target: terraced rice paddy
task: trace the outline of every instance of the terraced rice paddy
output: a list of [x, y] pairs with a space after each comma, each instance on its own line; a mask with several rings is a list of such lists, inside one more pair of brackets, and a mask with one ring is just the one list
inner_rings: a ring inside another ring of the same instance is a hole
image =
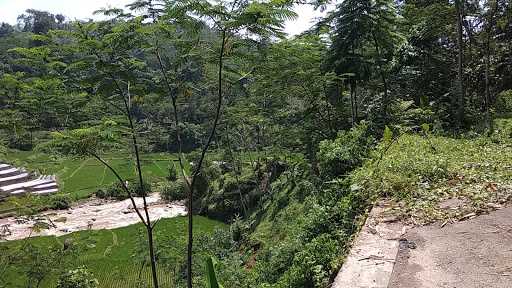
[[[0, 159], [0, 163], [6, 163], [35, 172], [41, 175], [55, 175], [58, 183], [59, 193], [66, 194], [75, 200], [86, 198], [90, 196], [100, 188], [104, 188], [117, 181], [113, 173], [95, 159], [91, 158], [69, 158], [55, 157], [45, 154], [23, 151], [10, 151], [5, 155], [4, 159]], [[144, 177], [153, 182], [163, 181], [168, 174], [168, 167], [175, 158], [173, 155], [167, 153], [157, 154], [156, 153], [142, 155], [142, 165]], [[111, 154], [102, 156], [123, 178], [130, 179], [135, 179], [136, 174], [134, 161], [126, 156], [126, 154]], [[0, 213], [14, 209], [13, 204], [5, 201], [0, 203]]]
[[[61, 192], [68, 193], [77, 198], [84, 198], [95, 192], [98, 188], [109, 184], [116, 181], [115, 176], [103, 165], [93, 158], [54, 158], [46, 154], [40, 154], [32, 152], [18, 151], [12, 151], [5, 156], [5, 161], [18, 167], [23, 167], [33, 171], [37, 171], [41, 174], [49, 174], [57, 176]], [[166, 176], [168, 172], [167, 168], [172, 160], [176, 158], [172, 155], [163, 153], [161, 154], [148, 154], [142, 155], [143, 172], [145, 177], [157, 180]], [[103, 156], [123, 177], [130, 178], [135, 178], [135, 167], [132, 159], [128, 158], [125, 154], [112, 154]]]
[[[146, 255], [145, 244], [145, 233], [141, 223], [121, 228], [109, 230], [96, 230], [82, 231], [59, 237], [39, 237], [0, 243], [0, 249], [3, 245], [9, 249], [19, 249], [23, 247], [40, 251], [49, 251], [53, 248], [62, 249], [65, 243], [72, 243], [74, 252], [54, 262], [38, 258], [29, 260], [35, 265], [49, 265], [52, 270], [42, 282], [40, 288], [55, 288], [60, 267], [76, 267], [85, 266], [98, 280], [101, 288], [121, 288], [151, 287], [149, 266], [144, 261]], [[187, 221], [186, 217], [177, 217], [173, 218], [160, 220], [155, 229], [155, 239], [159, 253], [158, 274], [162, 287], [177, 287], [175, 284], [178, 278], [183, 278], [182, 269], [186, 254], [186, 241]], [[23, 272], [30, 268], [21, 264], [9, 265], [7, 272], [7, 287], [14, 288], [28, 287], [28, 280]], [[198, 236], [212, 233], [216, 229], [225, 229], [226, 225], [217, 221], [208, 219], [197, 215], [194, 219], [194, 233]], [[199, 266], [203, 268], [201, 257], [197, 257]]]

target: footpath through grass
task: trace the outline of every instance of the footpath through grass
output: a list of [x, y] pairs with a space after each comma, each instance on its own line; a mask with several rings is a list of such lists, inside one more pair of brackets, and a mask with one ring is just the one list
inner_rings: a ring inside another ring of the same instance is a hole
[[[141, 224], [137, 224], [126, 227], [112, 230], [82, 231], [59, 237], [39, 237], [0, 244], [12, 251], [23, 250], [26, 255], [15, 264], [10, 266], [7, 271], [7, 288], [30, 287], [27, 273], [44, 273], [48, 267], [52, 270], [39, 287], [44, 288], [55, 288], [59, 271], [73, 269], [84, 265], [99, 281], [101, 288], [132, 287], [151, 287], [149, 263], [142, 265], [147, 253], [145, 247], [145, 230]], [[155, 230], [155, 238], [159, 263], [159, 276], [162, 287], [179, 287], [175, 284], [183, 280], [183, 271], [186, 254], [186, 243], [187, 221], [186, 216], [159, 220]], [[226, 229], [226, 224], [202, 217], [196, 216], [194, 220], [194, 232], [198, 238], [208, 236], [216, 229]], [[64, 249], [66, 244], [72, 252], [60, 259], [54, 259], [44, 254], [53, 253], [51, 249]], [[202, 274], [202, 257], [196, 257], [197, 267], [197, 272]], [[41, 268], [37, 265], [51, 266]], [[138, 282], [143, 286], [137, 286]]]

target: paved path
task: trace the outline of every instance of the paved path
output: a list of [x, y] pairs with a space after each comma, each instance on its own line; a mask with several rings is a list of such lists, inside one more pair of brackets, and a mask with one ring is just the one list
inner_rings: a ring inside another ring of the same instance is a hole
[[394, 265], [399, 249], [399, 241], [407, 228], [406, 226], [394, 221], [390, 221], [384, 216], [387, 206], [384, 204], [373, 208], [362, 229], [355, 241], [353, 246], [342, 268], [333, 283], [332, 288], [387, 288], [390, 280]]
[[333, 283], [332, 288], [512, 288], [512, 207], [505, 208], [469, 220], [446, 225], [436, 224], [411, 228], [386, 219], [383, 213], [385, 207], [376, 206], [373, 210], [361, 232], [358, 236], [345, 263]]
[[391, 288], [512, 288], [512, 206], [469, 220], [446, 225], [442, 228], [438, 225], [413, 228], [406, 233], [403, 237], [409, 241], [409, 245], [401, 245], [389, 286]]

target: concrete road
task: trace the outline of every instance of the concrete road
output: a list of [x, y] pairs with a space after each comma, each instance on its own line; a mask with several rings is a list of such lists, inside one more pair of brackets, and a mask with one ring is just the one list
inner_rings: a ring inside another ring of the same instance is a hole
[[388, 288], [512, 288], [512, 206], [473, 219], [444, 226], [436, 225], [412, 228], [403, 236], [399, 246], [397, 257]]

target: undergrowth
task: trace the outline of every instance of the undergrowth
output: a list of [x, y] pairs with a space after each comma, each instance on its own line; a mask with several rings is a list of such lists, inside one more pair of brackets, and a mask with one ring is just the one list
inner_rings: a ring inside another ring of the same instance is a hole
[[510, 161], [512, 157], [511, 126], [507, 120], [497, 121], [498, 129], [495, 134], [489, 137], [483, 136], [471, 136], [457, 139], [439, 136], [411, 134], [405, 134], [392, 141], [383, 141], [372, 153], [371, 160], [367, 161], [362, 167], [353, 173], [352, 177], [358, 188], [368, 194], [389, 198], [397, 202], [396, 213], [404, 219], [417, 223], [429, 223], [439, 220], [464, 218], [467, 214], [484, 212], [498, 207], [509, 200], [512, 194], [512, 167]]
[[[242, 195], [251, 194], [258, 194], [258, 201], [248, 207], [248, 216], [236, 218], [231, 227], [233, 245], [229, 251], [221, 250], [215, 255], [219, 260], [219, 278], [225, 287], [272, 287], [276, 288], [301, 287], [327, 287], [341, 266], [356, 233], [364, 221], [366, 213], [372, 202], [372, 198], [353, 188], [351, 178], [344, 175], [365, 160], [373, 142], [372, 138], [365, 133], [367, 129], [366, 125], [362, 125], [348, 132], [339, 134], [337, 139], [321, 142], [319, 159], [321, 175], [315, 173], [316, 168], [304, 160], [279, 161], [275, 159], [268, 161], [264, 168], [255, 170], [253, 177], [240, 177], [241, 182], [248, 184], [245, 179], [256, 179], [260, 185], [253, 186], [254, 193], [242, 190]], [[358, 150], [357, 156], [348, 159], [349, 152]], [[224, 180], [223, 189], [230, 190]]]

